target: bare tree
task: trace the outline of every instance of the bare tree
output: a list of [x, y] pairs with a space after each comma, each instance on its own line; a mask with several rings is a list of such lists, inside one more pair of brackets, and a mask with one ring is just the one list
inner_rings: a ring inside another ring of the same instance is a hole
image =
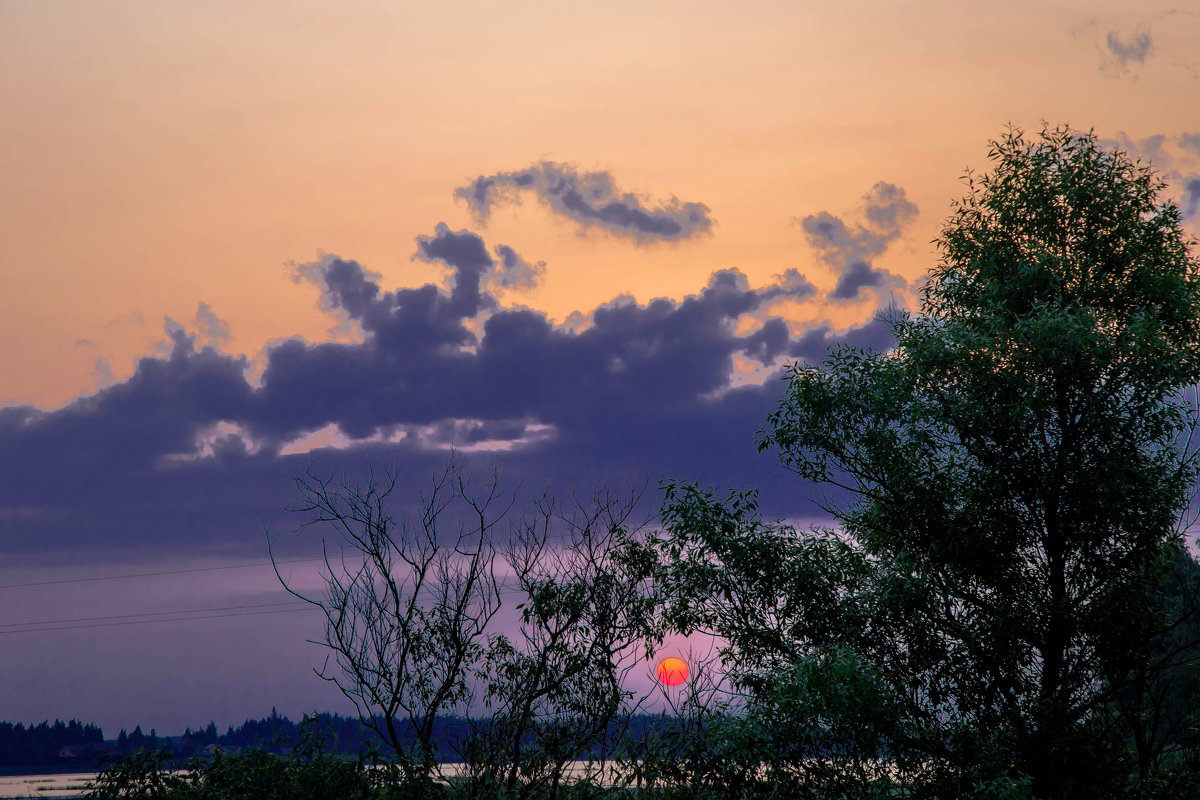
[[439, 715], [468, 712], [473, 694], [473, 676], [484, 654], [488, 627], [501, 604], [491, 529], [510, 512], [515, 495], [504, 492], [498, 472], [478, 487], [472, 486], [460, 465], [451, 459], [427, 492], [419, 495], [419, 514], [392, 519], [388, 503], [398, 481], [395, 472], [371, 473], [364, 486], [321, 476], [310, 466], [294, 478], [301, 500], [293, 510], [308, 517], [301, 527], [322, 527], [325, 590], [315, 598], [293, 587], [275, 568], [279, 579], [288, 592], [321, 610], [325, 618], [325, 638], [311, 641], [329, 648], [334, 662], [314, 671], [333, 684], [353, 703], [363, 724], [381, 737], [408, 773], [428, 776], [437, 758], [435, 723]]
[[[295, 477], [301, 503], [291, 510], [306, 515], [301, 527], [319, 526], [324, 549], [324, 592], [312, 597], [275, 572], [289, 592], [323, 611], [328, 659], [316, 674], [337, 686], [355, 706], [362, 721], [390, 747], [408, 778], [429, 779], [447, 744], [468, 763], [465, 790], [476, 797], [556, 797], [572, 762], [586, 760], [600, 773], [640, 703], [624, 680], [653, 647], [656, 603], [652, 581], [654, 555], [631, 522], [646, 488], [633, 486], [622, 496], [603, 489], [586, 498], [547, 491], [522, 516], [513, 512], [517, 494], [503, 490], [499, 473], [475, 487], [453, 459], [419, 499], [417, 514], [393, 519], [389, 505], [398, 483], [394, 473], [371, 474], [365, 485], [318, 475], [311, 467]], [[501, 626], [497, 614], [507, 593], [517, 593], [519, 618]], [[439, 715], [469, 717], [465, 729], [449, 733], [438, 725]]]
[[620, 496], [604, 489], [585, 499], [573, 495], [564, 501], [548, 493], [534, 503], [532, 512], [514, 523], [502, 553], [509, 579], [523, 597], [520, 624], [511, 635], [496, 635], [490, 643], [485, 698], [489, 712], [479, 721], [464, 753], [471, 774], [473, 794], [501, 793], [504, 797], [557, 796], [571, 762], [587, 761], [591, 769], [579, 777], [598, 777], [641, 702], [626, 686], [625, 676], [645, 659], [643, 645], [652, 639], [654, 600], [648, 560], [637, 536], [640, 525], [629, 525], [644, 492], [643, 486]]
[[729, 735], [728, 720], [738, 713], [737, 699], [728, 679], [713, 640], [705, 653], [690, 648], [684, 660], [688, 666], [688, 679], [677, 687], [659, 686], [664, 708], [661, 714], [642, 729], [637, 738], [629, 741], [621, 754], [620, 769], [641, 787], [652, 791], [659, 785], [689, 785], [694, 787], [730, 784], [730, 772], [743, 768], [737, 759], [718, 758], [722, 753], [722, 738]]

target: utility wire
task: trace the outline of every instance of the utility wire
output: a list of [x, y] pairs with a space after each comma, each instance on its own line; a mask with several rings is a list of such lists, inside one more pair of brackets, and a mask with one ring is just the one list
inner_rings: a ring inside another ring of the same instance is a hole
[[[272, 566], [272, 561], [220, 566], [191, 568], [116, 575], [42, 581], [10, 584], [0, 584], [0, 589], [16, 588], [114, 580], [143, 577], [246, 568], [264, 566]], [[278, 565], [324, 561], [322, 557], [277, 561], [273, 564]]]
[[297, 605], [299, 601], [294, 600], [285, 602], [230, 606], [170, 611], [146, 612], [116, 615], [91, 617], [5, 623], [0, 623], [0, 628], [60, 624], [80, 622], [103, 621], [153, 616], [163, 616], [179, 614], [190, 614], [284, 606], [285, 605]]
[[[173, 622], [278, 613], [288, 613], [304, 610], [309, 604], [292, 601], [289, 602], [245, 605], [169, 611], [145, 612], [115, 615], [6, 623], [0, 623], [0, 635], [9, 634], [72, 630], [165, 622]], [[0, 589], [55, 585], [129, 579], [143, 577], [179, 574], [327, 561], [325, 557], [308, 558], [207, 567], [187, 568], [115, 575], [7, 584], [0, 584]], [[515, 576], [503, 576], [497, 581], [496, 590], [501, 595], [525, 594], [520, 586], [509, 585]], [[229, 611], [246, 612], [242, 613], [208, 613]], [[164, 617], [161, 619], [140, 619], [144, 617]], [[433, 587], [421, 587], [432, 592]], [[296, 606], [287, 608], [275, 608], [278, 606]], [[80, 625], [66, 623], [90, 623]], [[253, 610], [268, 608], [275, 610]]]
[[131, 621], [100, 623], [44, 628], [24, 628], [13, 630], [0, 631], [0, 636], [11, 634], [47, 632], [146, 624], [168, 622], [178, 622], [209, 619], [285, 613], [293, 613], [307, 609], [307, 605], [303, 607], [256, 611], [248, 611], [244, 613], [226, 613], [168, 619], [135, 620]]
[[[0, 622], [0, 629], [46, 625], [55, 625], [80, 622], [105, 622], [113, 620], [133, 619], [143, 617], [167, 616], [276, 607], [278, 606], [301, 605], [303, 601], [291, 600], [282, 602], [215, 607], [166, 611], [141, 612], [101, 616], [13, 622], [6, 623]], [[506, 586], [507, 580], [501, 579], [498, 583], [496, 591], [501, 594], [525, 594], [519, 586]], [[429, 592], [434, 592], [434, 587], [427, 586], [421, 587]], [[0, 633], [9, 632], [1, 629]]]
[[[326, 561], [324, 557], [260, 562], [232, 565], [206, 567], [188, 568], [116, 575], [42, 581], [8, 584], [0, 584], [0, 589], [17, 588], [116, 580], [144, 577], [236, 569], [266, 566], [273, 566], [302, 563], [321, 562]], [[329, 563], [336, 564], [339, 560], [331, 558]], [[501, 579], [501, 585], [506, 580]]]

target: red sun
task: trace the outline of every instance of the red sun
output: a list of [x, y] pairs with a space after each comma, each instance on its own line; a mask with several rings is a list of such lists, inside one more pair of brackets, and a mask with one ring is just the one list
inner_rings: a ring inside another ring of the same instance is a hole
[[673, 687], [684, 683], [688, 675], [688, 666], [681, 658], [669, 657], [659, 662], [657, 666], [657, 678], [664, 686]]

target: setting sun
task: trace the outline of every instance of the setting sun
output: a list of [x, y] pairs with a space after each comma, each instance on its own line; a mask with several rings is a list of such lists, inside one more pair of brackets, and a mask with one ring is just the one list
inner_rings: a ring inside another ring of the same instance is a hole
[[675, 657], [668, 657], [657, 664], [657, 678], [659, 682], [668, 687], [678, 686], [685, 682], [688, 676], [688, 666], [682, 659]]

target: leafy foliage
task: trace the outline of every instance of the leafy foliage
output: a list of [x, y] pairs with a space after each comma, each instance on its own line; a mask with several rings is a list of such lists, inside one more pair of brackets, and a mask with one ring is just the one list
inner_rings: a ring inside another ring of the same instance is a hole
[[[748, 697], [743, 711], [765, 733], [754, 747], [771, 777], [794, 775], [837, 796], [872, 796], [884, 782], [918, 796], [950, 797], [1023, 795], [1059, 798], [1152, 794], [1161, 777], [1161, 743], [1145, 735], [1145, 703], [1168, 661], [1152, 657], [1167, 631], [1161, 584], [1182, 548], [1180, 527], [1196, 474], [1188, 441], [1194, 418], [1183, 393], [1200, 378], [1200, 271], [1173, 205], [1158, 201], [1162, 183], [1150, 169], [1100, 147], [1094, 135], [1047, 128], [1033, 142], [1014, 130], [992, 145], [993, 171], [979, 179], [968, 174], [968, 195], [956, 206], [938, 242], [942, 257], [923, 292], [921, 312], [890, 317], [897, 348], [886, 354], [841, 347], [818, 368], [792, 367], [785, 399], [768, 419], [759, 444], [802, 477], [828, 489], [825, 502], [840, 527], [806, 534], [759, 519], [752, 495], [735, 494], [723, 501], [694, 487], [668, 486], [664, 564], [677, 598], [671, 622], [680, 631], [707, 629], [725, 638], [732, 676]], [[843, 786], [785, 743], [814, 741], [794, 721], [812, 720], [825, 760], [857, 779]]]
[[288, 755], [280, 755], [255, 747], [235, 754], [219, 748], [211, 759], [194, 757], [179, 765], [168, 748], [145, 748], [118, 759], [99, 774], [87, 796], [93, 800], [398, 800], [402, 798], [437, 798], [441, 792], [436, 784], [411, 778], [392, 765], [373, 765], [329, 752], [331, 733], [320, 728], [320, 719], [310, 716], [301, 723], [299, 740]]

